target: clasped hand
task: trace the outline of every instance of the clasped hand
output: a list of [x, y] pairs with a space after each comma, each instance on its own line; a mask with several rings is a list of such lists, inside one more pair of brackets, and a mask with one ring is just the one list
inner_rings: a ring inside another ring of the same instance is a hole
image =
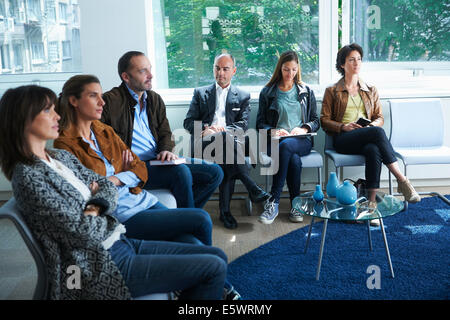
[[225, 128], [221, 126], [211, 125], [213, 126], [205, 126], [205, 129], [201, 132], [201, 136], [203, 137], [214, 134], [218, 132], [222, 132], [225, 131]]
[[282, 129], [272, 129], [271, 132], [271, 136], [273, 137], [277, 137], [293, 135], [300, 135], [308, 133], [308, 130], [305, 128], [295, 127], [297, 128], [292, 129], [291, 132], [286, 131], [288, 130]]
[[350, 123], [344, 124], [341, 129], [341, 130], [346, 132], [361, 128], [362, 128], [362, 126], [354, 122], [352, 122]]

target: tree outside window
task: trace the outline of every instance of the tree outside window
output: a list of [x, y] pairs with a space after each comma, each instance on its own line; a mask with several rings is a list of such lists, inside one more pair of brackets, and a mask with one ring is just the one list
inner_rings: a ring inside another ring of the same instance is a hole
[[165, 0], [163, 9], [167, 51], [169, 82], [169, 88], [194, 87], [211, 83], [214, 56], [223, 52], [233, 53], [237, 61], [238, 73], [234, 79], [238, 85], [258, 86], [267, 83], [274, 69], [279, 56], [284, 50], [295, 50], [300, 56], [303, 80], [309, 83], [318, 83], [318, 1], [301, 0], [281, 1], [267, 0], [245, 1], [187, 0]]

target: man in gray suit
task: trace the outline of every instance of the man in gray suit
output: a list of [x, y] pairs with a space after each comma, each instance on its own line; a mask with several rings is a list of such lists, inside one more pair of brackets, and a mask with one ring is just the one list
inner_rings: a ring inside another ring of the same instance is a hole
[[[233, 191], [235, 178], [240, 179], [247, 189], [251, 200], [255, 202], [262, 202], [270, 196], [263, 190], [249, 177], [248, 168], [243, 161], [245, 154], [245, 139], [244, 134], [248, 127], [248, 121], [250, 110], [249, 102], [250, 94], [232, 85], [231, 80], [236, 72], [235, 60], [231, 54], [225, 53], [216, 57], [214, 63], [214, 75], [217, 82], [208, 86], [196, 88], [183, 127], [191, 133], [195, 154], [203, 151], [212, 143], [217, 142], [212, 155], [221, 166], [224, 172], [224, 178], [219, 188], [220, 218], [226, 228], [232, 229], [237, 227], [237, 223], [230, 211], [229, 205]], [[226, 155], [226, 149], [232, 150], [233, 154]], [[217, 146], [218, 140], [221, 145]], [[206, 152], [203, 154], [208, 158]], [[199, 130], [194, 130], [195, 126]]]

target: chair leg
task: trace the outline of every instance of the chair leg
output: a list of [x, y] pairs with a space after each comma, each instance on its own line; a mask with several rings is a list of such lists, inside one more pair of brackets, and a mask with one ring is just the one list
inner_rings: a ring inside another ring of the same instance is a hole
[[248, 197], [246, 200], [246, 204], [247, 212], [248, 216], [251, 216], [252, 214], [252, 203], [250, 199]]
[[[408, 209], [408, 203], [405, 199], [404, 201], [404, 211], [407, 211]], [[407, 177], [407, 166], [405, 162], [404, 163], [404, 176]]]
[[389, 189], [389, 194], [392, 195], [394, 194], [393, 190], [392, 179], [392, 175], [390, 171], [388, 169]]
[[323, 189], [322, 180], [322, 176], [321, 169], [323, 168], [319, 167], [318, 170], [318, 181], [321, 189]]

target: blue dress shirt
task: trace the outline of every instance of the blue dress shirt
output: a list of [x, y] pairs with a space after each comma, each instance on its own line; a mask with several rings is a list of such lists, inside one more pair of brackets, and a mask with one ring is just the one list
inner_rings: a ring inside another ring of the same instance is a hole
[[143, 97], [143, 106], [142, 111], [139, 102], [139, 98], [137, 94], [127, 86], [127, 88], [134, 99], [136, 101], [134, 118], [133, 133], [131, 150], [143, 161], [151, 160], [156, 158], [157, 154], [156, 140], [151, 132], [147, 112], [147, 104], [146, 100], [147, 98], [147, 94], [144, 90]]
[[117, 187], [118, 193], [118, 200], [117, 207], [113, 214], [122, 224], [137, 213], [150, 208], [155, 205], [158, 201], [157, 197], [156, 197], [146, 190], [142, 190], [139, 194], [134, 194], [129, 191], [129, 189], [137, 186], [141, 181], [132, 171], [128, 171], [115, 174], [115, 169], [106, 158], [105, 158], [98, 145], [95, 135], [91, 129], [91, 139], [95, 142], [92, 144], [87, 140], [83, 138], [104, 162], [106, 169], [106, 177], [114, 175], [125, 185]]

